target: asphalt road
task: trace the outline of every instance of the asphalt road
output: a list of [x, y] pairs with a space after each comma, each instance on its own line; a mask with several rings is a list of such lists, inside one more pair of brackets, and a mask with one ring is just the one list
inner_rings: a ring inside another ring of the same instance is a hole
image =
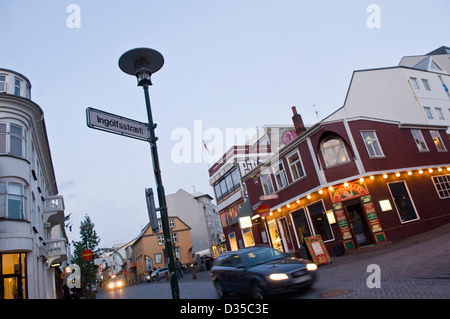
[[[450, 299], [450, 223], [433, 231], [412, 237], [404, 241], [356, 254], [332, 258], [333, 263], [320, 266], [318, 270], [318, 280], [312, 288], [305, 291], [280, 297], [292, 299], [386, 299]], [[97, 299], [172, 299], [169, 281], [163, 281], [152, 283], [144, 283], [114, 291], [100, 291], [97, 295]], [[207, 272], [200, 272], [196, 280], [192, 280], [192, 275], [187, 273], [179, 283], [181, 299], [216, 299], [217, 295]], [[247, 296], [232, 296], [238, 298]]]

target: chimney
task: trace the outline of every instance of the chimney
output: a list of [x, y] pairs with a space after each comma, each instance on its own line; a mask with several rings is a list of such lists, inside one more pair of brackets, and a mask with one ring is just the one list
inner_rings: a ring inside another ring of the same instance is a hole
[[306, 131], [306, 129], [303, 123], [302, 118], [297, 112], [296, 107], [294, 106], [292, 106], [293, 115], [292, 119], [295, 129], [297, 136], [301, 135], [302, 133]]

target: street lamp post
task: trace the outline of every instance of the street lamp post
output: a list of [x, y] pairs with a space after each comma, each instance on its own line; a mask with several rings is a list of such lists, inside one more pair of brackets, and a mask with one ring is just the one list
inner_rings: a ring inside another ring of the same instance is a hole
[[147, 48], [136, 48], [126, 52], [119, 58], [119, 67], [125, 73], [137, 76], [138, 86], [143, 86], [150, 130], [150, 142], [153, 164], [153, 168], [156, 184], [162, 224], [166, 251], [169, 260], [168, 265], [170, 276], [170, 282], [173, 299], [180, 299], [180, 295], [176, 271], [176, 267], [169, 225], [168, 215], [164, 189], [162, 181], [156, 142], [158, 139], [155, 135], [156, 124], [153, 122], [148, 87], [151, 83], [151, 75], [159, 70], [164, 65], [164, 58], [158, 51]]

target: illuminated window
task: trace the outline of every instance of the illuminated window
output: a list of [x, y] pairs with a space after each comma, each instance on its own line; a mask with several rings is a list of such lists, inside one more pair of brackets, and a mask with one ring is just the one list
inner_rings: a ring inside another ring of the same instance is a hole
[[26, 257], [26, 253], [6, 253], [4, 254], [0, 254], [0, 300], [5, 299], [27, 299], [27, 280]]
[[335, 138], [330, 138], [323, 141], [321, 145], [322, 153], [324, 157], [327, 168], [328, 167], [334, 166], [346, 163], [350, 161], [344, 144], [342, 140], [338, 138], [334, 137]]
[[445, 145], [444, 145], [438, 130], [430, 130], [430, 133], [433, 140], [435, 144], [438, 151], [446, 151]]

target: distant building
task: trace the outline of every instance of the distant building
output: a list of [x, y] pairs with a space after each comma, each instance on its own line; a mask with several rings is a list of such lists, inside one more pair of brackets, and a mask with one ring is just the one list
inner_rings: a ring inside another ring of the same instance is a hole
[[[155, 234], [149, 224], [147, 224], [133, 243], [132, 246], [134, 257], [134, 265], [137, 281], [137, 283], [144, 281], [145, 275], [149, 273], [153, 268], [158, 268], [167, 267], [168, 258], [165, 247], [164, 237], [160, 218], [158, 222], [160, 226], [158, 231]], [[173, 216], [169, 216], [169, 224], [175, 257], [179, 259], [183, 265], [192, 263], [192, 251], [191, 228], [182, 220], [178, 217]]]
[[64, 199], [58, 192], [44, 118], [44, 113], [40, 106], [31, 100], [31, 83], [25, 76], [12, 70], [0, 69], [0, 268], [0, 299], [53, 299], [61, 296], [63, 285], [60, 274], [67, 259], [68, 240], [65, 231]]
[[219, 160], [215, 162], [209, 170], [209, 183], [213, 188], [217, 204], [217, 211], [219, 213], [224, 235], [221, 250], [234, 250], [253, 245], [255, 241], [253, 237], [253, 233], [239, 227], [239, 219], [251, 216], [252, 210], [248, 201], [245, 186], [241, 181], [241, 177], [251, 171], [263, 161], [272, 155], [272, 150], [277, 151], [291, 140], [297, 136], [293, 125], [265, 125], [248, 141], [247, 145], [240, 145], [231, 147]]
[[210, 201], [213, 199], [209, 194], [197, 193], [191, 194], [180, 188], [176, 193], [172, 194], [166, 195], [166, 200], [169, 216], [176, 216], [187, 223], [191, 229], [192, 246], [192, 251], [194, 254], [198, 252], [209, 250], [211, 255], [217, 255], [218, 251], [218, 246], [222, 240], [222, 227], [218, 213], [216, 212], [215, 205]]

